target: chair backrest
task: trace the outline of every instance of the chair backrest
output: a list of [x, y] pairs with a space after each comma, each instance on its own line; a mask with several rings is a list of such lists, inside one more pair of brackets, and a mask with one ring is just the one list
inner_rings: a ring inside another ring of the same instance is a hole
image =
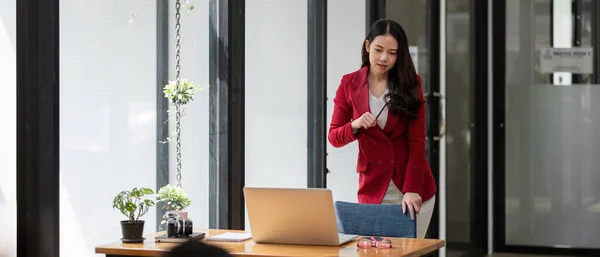
[[409, 212], [402, 214], [402, 205], [390, 204], [383, 205], [377, 204], [363, 204], [340, 201], [336, 201], [335, 206], [337, 219], [338, 233], [366, 236], [395, 237], [416, 238], [416, 220], [411, 220]]

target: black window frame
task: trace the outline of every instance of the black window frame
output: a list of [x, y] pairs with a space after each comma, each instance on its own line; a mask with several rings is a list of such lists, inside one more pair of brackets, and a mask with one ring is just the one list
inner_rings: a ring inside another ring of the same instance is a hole
[[60, 253], [59, 246], [59, 144], [59, 45], [59, 0], [18, 0], [16, 5], [17, 11], [17, 41], [16, 58], [17, 66], [17, 168], [17, 257], [35, 257], [39, 256], [58, 257]]

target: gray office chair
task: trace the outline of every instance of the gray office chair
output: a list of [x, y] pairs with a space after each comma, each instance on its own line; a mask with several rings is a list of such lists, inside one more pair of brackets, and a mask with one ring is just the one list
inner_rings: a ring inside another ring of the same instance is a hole
[[341, 201], [336, 201], [335, 206], [338, 230], [339, 233], [369, 236], [392, 237], [416, 238], [416, 220], [411, 220], [409, 213], [403, 214], [401, 205], [360, 204]]

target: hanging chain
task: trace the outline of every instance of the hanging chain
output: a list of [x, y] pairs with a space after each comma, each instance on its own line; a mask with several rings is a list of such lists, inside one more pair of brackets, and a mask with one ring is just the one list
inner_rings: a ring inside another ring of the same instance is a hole
[[[176, 152], [177, 158], [176, 162], [177, 176], [177, 187], [182, 187], [181, 184], [181, 144], [180, 139], [181, 129], [180, 125], [181, 115], [181, 101], [176, 97], [175, 101], [176, 111]], [[180, 63], [180, 6], [181, 8], [180, 0], [176, 0], [176, 56], [176, 75], [177, 95], [181, 94]]]

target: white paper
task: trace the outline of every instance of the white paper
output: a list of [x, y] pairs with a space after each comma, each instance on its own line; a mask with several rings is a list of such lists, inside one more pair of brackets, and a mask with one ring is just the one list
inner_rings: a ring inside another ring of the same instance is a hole
[[251, 234], [249, 233], [243, 233], [225, 232], [225, 233], [207, 238], [206, 240], [209, 241], [220, 241], [237, 242], [244, 241], [249, 239], [252, 238]]
[[540, 69], [541, 73], [570, 72], [572, 73], [585, 74], [593, 73], [593, 48], [577, 47], [573, 48], [542, 48], [541, 51]]

